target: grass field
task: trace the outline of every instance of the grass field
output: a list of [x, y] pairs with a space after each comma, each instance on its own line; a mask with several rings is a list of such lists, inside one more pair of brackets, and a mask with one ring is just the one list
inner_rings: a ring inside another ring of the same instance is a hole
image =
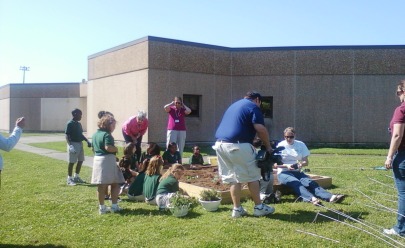
[[[275, 205], [276, 211], [272, 216], [257, 218], [252, 216], [253, 202], [249, 200], [243, 203], [250, 216], [238, 219], [230, 218], [232, 205], [221, 205], [218, 212], [207, 212], [197, 205], [185, 218], [175, 218], [168, 212], [159, 212], [156, 207], [141, 203], [128, 202], [125, 195], [120, 205], [124, 210], [118, 214], [99, 215], [97, 209], [96, 187], [88, 184], [71, 187], [66, 185], [66, 166], [66, 162], [16, 150], [9, 153], [0, 152], [5, 162], [5, 166], [1, 176], [0, 203], [0, 247], [28, 247], [32, 246], [47, 247], [277, 247], [398, 247], [405, 246], [405, 239], [396, 236], [391, 240], [381, 235], [381, 230], [392, 226], [395, 222], [396, 214], [385, 210], [380, 204], [396, 210], [396, 193], [390, 171], [374, 170], [374, 167], [382, 166], [385, 156], [379, 156], [380, 152], [368, 149], [368, 153], [364, 152], [359, 155], [343, 155], [337, 150], [320, 156], [316, 155], [310, 157], [311, 174], [327, 175], [333, 177], [333, 185], [329, 190], [334, 193], [342, 193], [348, 196], [342, 204], [325, 203], [325, 207], [316, 207], [309, 203], [295, 202], [294, 196], [290, 195], [283, 196], [283, 203]], [[80, 175], [89, 182], [92, 168], [84, 167]], [[339, 211], [355, 219], [351, 220], [335, 212]], [[338, 222], [329, 218], [336, 218]]]

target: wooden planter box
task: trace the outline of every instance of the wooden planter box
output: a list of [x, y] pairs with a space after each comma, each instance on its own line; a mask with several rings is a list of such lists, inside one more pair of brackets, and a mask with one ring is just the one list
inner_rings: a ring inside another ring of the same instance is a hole
[[[202, 190], [208, 189], [203, 187], [198, 186], [188, 183], [180, 182], [179, 184], [180, 188], [186, 192], [189, 196], [194, 197], [198, 199]], [[306, 174], [314, 181], [324, 188], [329, 188], [332, 184], [332, 178], [330, 177], [311, 174]], [[285, 186], [278, 184], [276, 172], [274, 172], [274, 190], [280, 190], [284, 194], [291, 194], [294, 192]], [[230, 196], [230, 191], [219, 191], [221, 194], [223, 204], [228, 204], [232, 203], [231, 194]], [[241, 196], [241, 200], [246, 199], [251, 196], [246, 184], [242, 189]]]

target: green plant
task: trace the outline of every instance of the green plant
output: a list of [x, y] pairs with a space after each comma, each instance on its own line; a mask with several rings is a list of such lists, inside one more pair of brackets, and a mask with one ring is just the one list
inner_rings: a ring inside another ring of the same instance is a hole
[[200, 199], [204, 201], [216, 201], [220, 200], [221, 196], [221, 194], [217, 191], [213, 189], [209, 189], [211, 190], [204, 190], [200, 192]]
[[171, 206], [176, 207], [180, 207], [186, 205], [190, 206], [193, 202], [191, 198], [187, 196], [183, 195], [179, 192], [177, 192], [169, 199], [170, 205]]

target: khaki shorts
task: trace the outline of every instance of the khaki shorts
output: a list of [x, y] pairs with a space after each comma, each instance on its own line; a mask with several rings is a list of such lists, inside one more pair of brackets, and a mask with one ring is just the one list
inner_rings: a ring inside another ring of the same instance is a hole
[[69, 145], [67, 145], [68, 161], [70, 163], [75, 163], [79, 161], [84, 161], [84, 153], [83, 146], [82, 142], [72, 142], [70, 143], [74, 146], [76, 153], [70, 153], [69, 150]]
[[256, 151], [254, 147], [249, 143], [231, 143], [221, 142], [217, 141], [213, 147], [216, 152], [218, 160], [218, 166], [219, 174], [221, 178], [224, 183], [246, 183], [261, 180], [261, 175], [260, 170], [257, 166], [256, 159]]

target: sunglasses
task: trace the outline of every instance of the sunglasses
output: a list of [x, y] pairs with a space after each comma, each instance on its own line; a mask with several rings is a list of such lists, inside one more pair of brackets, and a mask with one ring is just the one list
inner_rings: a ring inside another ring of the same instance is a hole
[[175, 102], [175, 104], [181, 104], [181, 102]]
[[403, 94], [403, 91], [396, 91], [396, 95], [399, 96]]
[[296, 136], [284, 136], [284, 138], [285, 138], [288, 139], [286, 138], [292, 139], [296, 138], [294, 137]]

